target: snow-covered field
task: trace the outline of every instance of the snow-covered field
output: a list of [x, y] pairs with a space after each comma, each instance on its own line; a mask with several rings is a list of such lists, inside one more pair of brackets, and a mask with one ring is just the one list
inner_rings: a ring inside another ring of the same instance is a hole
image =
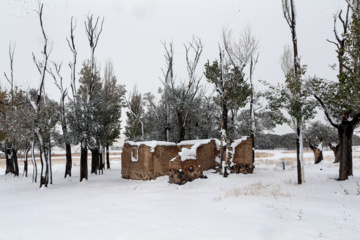
[[[73, 167], [73, 177], [63, 179], [64, 164], [53, 165], [54, 183], [47, 188], [38, 189], [39, 185], [31, 182], [32, 167], [30, 162], [28, 178], [21, 177], [15, 178], [11, 175], [4, 175], [5, 168], [0, 166], [0, 239], [97, 239], [255, 239], [360, 239], [360, 149], [354, 149], [354, 177], [342, 182], [336, 181], [338, 174], [338, 164], [333, 164], [333, 153], [329, 151], [324, 153], [325, 160], [317, 165], [313, 165], [313, 153], [305, 152], [305, 174], [306, 184], [297, 186], [295, 152], [287, 153], [281, 150], [271, 151], [259, 151], [254, 175], [230, 175], [227, 179], [211, 172], [206, 172], [208, 179], [199, 179], [182, 186], [168, 184], [168, 177], [161, 177], [154, 181], [139, 181], [121, 179], [121, 165], [119, 161], [112, 161], [112, 170], [106, 170], [102, 176], [89, 175], [89, 181], [79, 183], [79, 166]], [[282, 159], [286, 160], [286, 170], [282, 170]]]

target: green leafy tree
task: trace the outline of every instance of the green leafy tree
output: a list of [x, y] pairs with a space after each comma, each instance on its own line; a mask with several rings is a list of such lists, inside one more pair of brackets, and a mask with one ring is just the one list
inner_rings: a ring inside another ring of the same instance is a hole
[[[270, 86], [270, 88], [265, 94], [268, 101], [268, 107], [271, 111], [271, 115], [276, 124], [281, 124], [285, 123], [292, 127], [297, 135], [296, 145], [297, 151], [297, 166], [298, 184], [305, 183], [303, 155], [303, 131], [307, 121], [313, 117], [315, 113], [315, 109], [316, 105], [314, 100], [310, 99], [311, 95], [310, 86], [308, 81], [304, 81], [304, 75], [306, 71], [306, 66], [301, 66], [298, 51], [298, 40], [296, 32], [296, 12], [294, 0], [282, 0], [283, 12], [285, 19], [289, 26], [291, 32], [293, 47], [293, 54], [290, 50], [290, 48], [286, 47], [282, 59], [282, 68], [285, 75], [285, 85]], [[283, 109], [288, 113], [289, 117], [285, 116], [282, 111]]]

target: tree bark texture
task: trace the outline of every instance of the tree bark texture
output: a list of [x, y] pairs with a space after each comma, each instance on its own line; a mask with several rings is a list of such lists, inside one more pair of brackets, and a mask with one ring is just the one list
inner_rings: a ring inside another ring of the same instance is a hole
[[53, 184], [52, 170], [51, 157], [51, 144], [50, 141], [48, 146], [47, 153], [48, 151], [47, 158], [48, 172], [49, 176], [49, 180], [50, 184]]
[[104, 162], [104, 160], [103, 156], [104, 158], [103, 149], [101, 145], [99, 152], [99, 176], [101, 172], [101, 174], [103, 174], [104, 164], [105, 166]]
[[71, 177], [72, 161], [71, 151], [71, 147], [70, 143], [66, 143], [65, 145], [66, 151], [66, 165], [64, 178], [67, 178], [65, 177], [69, 176]]
[[109, 154], [109, 144], [107, 141], [106, 146], [106, 161], [107, 169], [111, 169], [110, 165]]
[[23, 176], [27, 177], [28, 175], [28, 153], [30, 149], [30, 147], [29, 147], [25, 150], [24, 157], [24, 169]]
[[354, 129], [354, 125], [349, 121], [342, 121], [341, 126], [340, 124], [338, 128], [339, 144], [339, 158], [340, 162], [339, 175], [339, 180], [345, 180], [349, 178], [347, 177], [353, 175], [352, 166], [352, 138]]
[[37, 182], [37, 166], [35, 158], [35, 141], [32, 141], [31, 144], [31, 156], [33, 167], [33, 173], [32, 182]]
[[40, 184], [40, 188], [44, 185], [46, 187], [47, 187], [49, 179], [48, 169], [48, 165], [46, 159], [47, 159], [46, 152], [45, 148], [42, 146], [40, 146], [40, 151], [41, 167]]
[[100, 156], [99, 149], [97, 148], [92, 148], [94, 149], [90, 149], [92, 155], [91, 170], [91, 174], [97, 174], [97, 171], [100, 167], [100, 162], [99, 160]]
[[86, 142], [82, 141], [81, 144], [81, 148], [80, 165], [80, 183], [84, 179], [88, 180], [88, 164], [87, 157], [88, 159], [87, 153], [88, 155], [87, 146]]
[[15, 174], [15, 170], [14, 166], [12, 162], [11, 149], [10, 147], [5, 146], [5, 150], [6, 162], [6, 167], [5, 174], [11, 173]]

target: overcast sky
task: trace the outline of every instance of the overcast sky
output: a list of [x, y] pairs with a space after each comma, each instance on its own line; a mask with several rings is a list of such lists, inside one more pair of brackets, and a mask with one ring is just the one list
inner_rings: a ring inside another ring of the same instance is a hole
[[[175, 72], [178, 80], [186, 78], [186, 70], [183, 44], [191, 40], [193, 36], [201, 38], [204, 48], [199, 65], [199, 72], [203, 72], [203, 66], [207, 60], [214, 61], [218, 56], [218, 45], [221, 40], [221, 29], [226, 26], [233, 31], [235, 39], [246, 25], [250, 25], [253, 32], [260, 41], [260, 57], [254, 76], [256, 80], [265, 80], [274, 84], [285, 81], [278, 61], [285, 45], [291, 43], [290, 31], [282, 13], [281, 0], [141, 0], [101, 0], [75, 0], [63, 1], [49, 0], [44, 2], [43, 18], [45, 30], [53, 49], [50, 57], [52, 61], [63, 62], [63, 75], [65, 84], [69, 86], [70, 71], [67, 64], [73, 58], [65, 40], [70, 35], [70, 20], [73, 15], [76, 20], [75, 41], [78, 52], [78, 73], [82, 62], [90, 56], [90, 50], [85, 33], [84, 20], [88, 13], [105, 18], [102, 35], [95, 53], [98, 63], [103, 67], [107, 59], [111, 59], [119, 82], [126, 85], [127, 90], [131, 91], [136, 83], [140, 92], [151, 92], [156, 93], [161, 84], [159, 79], [162, 75], [161, 68], [165, 67], [164, 50], [161, 41], [173, 41], [175, 52]], [[0, 0], [0, 83], [2, 87], [8, 87], [2, 72], [10, 72], [9, 66], [8, 47], [10, 43], [16, 44], [14, 63], [15, 67], [14, 71], [15, 83], [25, 89], [39, 85], [39, 75], [32, 60], [32, 51], [39, 58], [43, 43], [37, 12], [38, 0]], [[328, 67], [337, 61], [334, 46], [325, 40], [333, 38], [333, 14], [346, 7], [345, 0], [297, 0], [297, 26], [299, 50], [302, 64], [308, 65], [308, 74], [330, 79], [336, 79], [336, 72]], [[58, 92], [49, 76], [45, 86], [54, 98], [58, 98]], [[257, 89], [265, 89], [260, 83], [256, 83]]]

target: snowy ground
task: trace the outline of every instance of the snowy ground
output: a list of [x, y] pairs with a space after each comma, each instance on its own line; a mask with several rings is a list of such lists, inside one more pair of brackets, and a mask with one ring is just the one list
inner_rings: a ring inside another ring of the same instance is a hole
[[[256, 169], [253, 175], [232, 175], [225, 179], [210, 171], [206, 173], [208, 179], [195, 180], [182, 186], [168, 184], [168, 177], [161, 177], [154, 181], [137, 181], [121, 179], [120, 161], [112, 161], [112, 170], [105, 171], [101, 176], [89, 175], [89, 181], [79, 184], [79, 166], [73, 167], [73, 177], [63, 179], [64, 164], [54, 165], [54, 184], [46, 188], [39, 189], [38, 184], [31, 183], [31, 173], [28, 178], [3, 175], [5, 167], [0, 167], [0, 239], [134, 239], [354, 239], [360, 239], [360, 149], [354, 149], [354, 176], [347, 181], [340, 182], [335, 180], [338, 175], [338, 164], [332, 164], [334, 158], [332, 152], [325, 152], [325, 160], [317, 165], [313, 165], [313, 153], [305, 153], [305, 172], [306, 184], [300, 186], [296, 184], [295, 153], [285, 153], [279, 150], [273, 151], [259, 151], [258, 155], [264, 156], [256, 158]], [[282, 170], [282, 158], [286, 163], [286, 170]], [[30, 165], [29, 173], [33, 172]]]

